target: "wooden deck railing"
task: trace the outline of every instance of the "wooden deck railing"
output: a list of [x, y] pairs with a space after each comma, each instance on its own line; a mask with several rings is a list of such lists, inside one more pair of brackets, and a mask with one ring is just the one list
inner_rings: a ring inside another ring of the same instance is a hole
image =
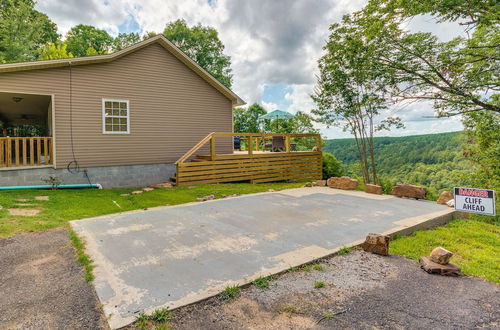
[[0, 167], [38, 166], [41, 165], [49, 165], [53, 164], [53, 137], [0, 137]]
[[[209, 134], [186, 153], [176, 163], [177, 168], [176, 179], [178, 185], [230, 182], [240, 181], [263, 182], [287, 180], [303, 181], [321, 179], [322, 168], [321, 138], [319, 134], [269, 134], [247, 133], [222, 133], [218, 132]], [[216, 137], [228, 137], [232, 140], [235, 135], [246, 141], [245, 152], [218, 154], [216, 148]], [[267, 139], [271, 141], [274, 136], [284, 136], [284, 150], [277, 152], [264, 152], [263, 148]], [[297, 138], [311, 138], [316, 140], [308, 150], [296, 151], [292, 150], [291, 140]], [[195, 154], [209, 142], [209, 155], [196, 155]]]

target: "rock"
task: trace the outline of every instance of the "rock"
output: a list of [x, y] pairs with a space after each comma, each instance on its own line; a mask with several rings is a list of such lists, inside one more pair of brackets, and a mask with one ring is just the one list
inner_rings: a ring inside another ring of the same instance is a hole
[[36, 216], [39, 212], [40, 214], [41, 209], [36, 209], [18, 208], [10, 208], [12, 209], [8, 209], [9, 214], [15, 216]]
[[132, 195], [136, 195], [141, 194], [144, 192], [142, 190], [139, 190], [131, 192]]
[[327, 181], [325, 180], [317, 180], [316, 182], [316, 186], [320, 186], [322, 187], [326, 186]]
[[200, 202], [211, 200], [215, 199], [215, 196], [213, 195], [208, 195], [206, 196], [197, 198], [196, 200]]
[[448, 263], [450, 259], [453, 255], [453, 253], [441, 247], [436, 247], [431, 253], [429, 258], [432, 261], [439, 264], [444, 265], [448, 264]]
[[451, 262], [445, 265], [439, 264], [434, 262], [428, 257], [422, 257], [418, 260], [421, 265], [421, 268], [430, 274], [436, 274], [448, 276], [460, 276], [460, 268], [455, 264]]
[[451, 201], [450, 199], [447, 203], [446, 201], [446, 205], [448, 205], [450, 207], [455, 207], [455, 202], [453, 198]]
[[426, 192], [425, 188], [413, 185], [407, 184], [398, 184], [392, 188], [391, 194], [392, 194], [398, 197], [405, 197], [410, 198], [421, 199], [425, 198]]
[[365, 184], [365, 192], [373, 194], [377, 194], [380, 195], [384, 192], [382, 192], [382, 187], [378, 185], [370, 184]]
[[42, 201], [47, 201], [49, 200], [49, 196], [35, 196], [35, 200]]
[[169, 182], [164, 182], [166, 183], [161, 183], [153, 185], [152, 187], [157, 188], [173, 188], [175, 185], [173, 183]]
[[153, 191], [155, 189], [151, 187], [148, 187], [141, 189], [145, 192]]
[[370, 252], [381, 255], [388, 255], [390, 238], [389, 236], [377, 234], [370, 233], [366, 238], [365, 241], [361, 246], [365, 252]]
[[440, 195], [437, 201], [438, 204], [447, 205], [447, 202], [454, 199], [453, 193], [450, 191], [443, 191]]
[[349, 177], [345, 176], [341, 177], [332, 177], [328, 179], [326, 183], [328, 187], [333, 188], [347, 190], [356, 190], [358, 187], [358, 181]]

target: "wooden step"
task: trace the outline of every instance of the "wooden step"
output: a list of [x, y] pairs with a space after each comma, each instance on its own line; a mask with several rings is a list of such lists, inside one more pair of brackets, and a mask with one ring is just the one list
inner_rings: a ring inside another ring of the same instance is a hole
[[170, 177], [170, 181], [174, 183], [175, 183], [177, 178], [175, 177], [177, 176], [172, 176], [174, 177]]

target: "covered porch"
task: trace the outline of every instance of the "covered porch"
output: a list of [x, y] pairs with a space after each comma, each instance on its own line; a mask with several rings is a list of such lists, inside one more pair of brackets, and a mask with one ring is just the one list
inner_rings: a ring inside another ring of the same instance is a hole
[[0, 92], [0, 168], [4, 169], [11, 168], [29, 167], [38, 166], [48, 166], [54, 164], [53, 129], [53, 101], [51, 95], [28, 94], [24, 93], [6, 92]]

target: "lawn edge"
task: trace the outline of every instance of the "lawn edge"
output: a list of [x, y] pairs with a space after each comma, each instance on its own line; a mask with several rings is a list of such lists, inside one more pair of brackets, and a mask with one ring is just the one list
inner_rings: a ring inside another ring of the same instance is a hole
[[82, 266], [85, 274], [84, 277], [86, 281], [90, 283], [94, 281], [95, 277], [93, 273], [94, 265], [93, 261], [90, 257], [85, 251], [85, 243], [72, 228], [68, 229], [70, 240], [75, 250], [77, 256], [76, 260], [78, 264]]

